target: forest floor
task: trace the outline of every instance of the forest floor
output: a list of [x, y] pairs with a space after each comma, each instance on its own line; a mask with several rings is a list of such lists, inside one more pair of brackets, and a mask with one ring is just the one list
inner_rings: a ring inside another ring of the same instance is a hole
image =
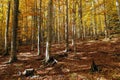
[[[44, 68], [42, 68], [43, 64], [43, 60], [42, 60], [44, 57], [37, 56], [37, 50], [33, 51], [30, 51], [30, 47], [28, 46], [21, 46], [18, 52], [18, 61], [15, 63], [9, 64], [5, 64], [5, 62], [9, 60], [9, 56], [5, 57], [0, 56], [0, 80], [120, 80], [120, 39], [114, 38], [112, 40], [108, 41], [104, 40], [100, 40], [82, 41], [76, 43], [77, 49], [76, 55], [72, 49], [68, 54], [68, 56], [64, 57], [58, 57], [55, 59], [59, 62], [53, 66], [48, 66]], [[64, 54], [65, 44], [56, 44], [52, 45], [52, 55], [56, 56], [54, 55]], [[26, 76], [21, 76], [20, 77], [19, 72], [23, 72], [25, 69], [29, 69], [31, 68], [35, 69], [35, 72], [34, 76], [24, 77]], [[93, 59], [98, 66], [99, 70], [98, 72], [91, 72], [90, 70], [92, 62]]]

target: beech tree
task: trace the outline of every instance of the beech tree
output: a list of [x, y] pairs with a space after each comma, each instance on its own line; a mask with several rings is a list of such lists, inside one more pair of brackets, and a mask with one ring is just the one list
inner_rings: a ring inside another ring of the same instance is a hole
[[[58, 17], [58, 31], [57, 29], [58, 33], [58, 43], [60, 43], [60, 14]], [[59, 15], [61, 11], [60, 10], [60, 0], [58, 0], [58, 13]]]
[[5, 53], [3, 54], [4, 56], [9, 54], [8, 51], [8, 30], [9, 26], [10, 14], [10, 2], [12, 1], [9, 0], [8, 3], [8, 7], [7, 11], [6, 22], [5, 35]]
[[72, 40], [72, 44], [74, 49], [74, 53], [76, 53], [76, 45], [75, 41], [76, 35], [76, 1], [73, 1], [73, 18], [72, 31], [72, 38], [73, 36]]
[[41, 53], [40, 49], [41, 47], [41, 20], [42, 22], [41, 17], [41, 12], [42, 0], [39, 0], [39, 6], [38, 11], [40, 15], [38, 17], [38, 55], [42, 54]]
[[37, 0], [34, 0], [34, 8], [32, 8], [32, 10], [34, 14], [32, 17], [33, 21], [32, 30], [32, 43], [31, 50], [33, 51], [35, 47], [36, 39], [36, 33], [37, 21], [37, 14], [36, 16], [37, 10]]
[[83, 23], [82, 16], [83, 18], [82, 6], [82, 0], [79, 0], [79, 4], [78, 5], [79, 9], [78, 10], [80, 22], [79, 35], [79, 39], [81, 36], [83, 40]]
[[17, 53], [16, 55], [17, 51], [17, 48], [16, 50], [17, 44], [17, 35], [18, 21], [18, 12], [19, 4], [19, 0], [14, 0], [13, 14], [13, 18], [12, 31], [12, 35], [11, 48], [11, 55], [9, 60], [10, 64], [11, 62], [15, 62], [17, 59]]
[[66, 0], [66, 18], [65, 31], [65, 35], [66, 47], [65, 52], [68, 52], [69, 50], [69, 40], [68, 27], [68, 0]]
[[[28, 16], [26, 16], [25, 19], [26, 21], [24, 26], [25, 30], [26, 33], [24, 37], [25, 37], [26, 41], [26, 45], [28, 42]], [[25, 6], [26, 4], [25, 10], [27, 14], [28, 7], [27, 9], [27, 7], [28, 3], [27, 5], [28, 1], [29, 0], [25, 0]]]
[[53, 18], [53, 0], [49, 0], [48, 5], [48, 12], [47, 25], [47, 35], [46, 48], [45, 58], [45, 62], [47, 62], [49, 60], [50, 56], [51, 52], [50, 54], [51, 42], [52, 34], [51, 36], [52, 32], [51, 34], [52, 30]]
[[106, 0], [102, 0], [104, 1], [104, 11], [105, 9], [104, 16], [104, 27], [105, 39], [109, 38], [108, 37], [108, 33], [107, 22], [107, 16], [106, 11], [107, 13], [106, 8]]
[[116, 6], [118, 14], [119, 22], [120, 24], [120, 4], [119, 0], [116, 0]]

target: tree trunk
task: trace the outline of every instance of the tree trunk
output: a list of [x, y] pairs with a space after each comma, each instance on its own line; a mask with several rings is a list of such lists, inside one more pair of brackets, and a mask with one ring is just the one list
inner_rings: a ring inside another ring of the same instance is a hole
[[19, 4], [19, 0], [14, 0], [14, 4], [13, 15], [13, 23], [12, 27], [13, 25], [12, 30], [12, 36], [11, 49], [11, 54], [9, 62], [12, 63], [10, 62], [15, 62], [17, 59], [16, 53], [16, 49], [17, 45], [16, 47], [17, 41], [17, 35], [18, 21], [18, 12]]
[[74, 53], [76, 53], [76, 46], [75, 42], [76, 34], [76, 1], [74, 1], [73, 4], [73, 20], [72, 33], [72, 44], [74, 49]]
[[106, 11], [107, 13], [106, 8], [106, 0], [102, 0], [104, 1], [104, 10], [105, 8], [104, 17], [104, 24], [105, 28], [104, 26], [105, 39], [109, 38], [108, 37], [108, 31], [107, 26], [107, 22]]
[[48, 7], [48, 15], [47, 28], [47, 35], [46, 48], [45, 58], [45, 62], [48, 62], [50, 55], [51, 41], [52, 34], [51, 36], [52, 29], [53, 17], [53, 1], [51, 0], [49, 0]]
[[8, 8], [7, 13], [6, 22], [5, 35], [5, 51], [4, 55], [8, 55], [9, 54], [8, 51], [8, 30], [9, 26], [10, 14], [10, 0], [8, 2]]
[[31, 37], [31, 41], [32, 39], [31, 44], [31, 49], [33, 52], [34, 48], [34, 39], [35, 29], [34, 25], [35, 27], [34, 23], [35, 25], [34, 21], [35, 23], [34, 18], [34, 16], [32, 16], [32, 29], [31, 34], [32, 32]]
[[97, 21], [96, 16], [97, 18], [96, 14], [95, 1], [93, 1], [93, 8], [94, 20], [94, 39], [97, 39], [97, 28], [98, 30], [97, 25]]
[[42, 54], [41, 53], [40, 48], [41, 50], [41, 12], [42, 0], [39, 0], [39, 13], [40, 15], [38, 17], [38, 55]]
[[83, 23], [82, 16], [83, 18], [82, 13], [83, 15], [82, 8], [82, 0], [80, 0], [79, 6], [79, 10], [78, 14], [79, 13], [80, 22], [80, 26], [79, 35], [80, 33], [79, 39], [81, 36], [83, 40]]
[[118, 14], [119, 22], [120, 24], [120, 7], [119, 0], [116, 0], [116, 6]]
[[66, 47], [65, 52], [68, 52], [69, 50], [69, 41], [68, 37], [69, 39], [68, 30], [68, 0], [66, 0], [66, 20], [65, 31], [65, 35]]
[[[28, 44], [28, 34], [29, 36], [28, 31], [28, 16], [26, 15], [25, 19], [26, 19], [25, 25], [25, 29], [26, 35], [25, 33], [26, 44]], [[25, 4], [26, 8], [25, 6], [26, 14], [28, 9], [27, 7], [27, 4], [28, 0], [25, 0]]]
[[[58, 43], [60, 43], [60, 15], [58, 15]], [[60, 0], [58, 0], [58, 14], [60, 14]]]
[[37, 18], [36, 14], [37, 10], [37, 2], [38, 1], [34, 0], [34, 7], [33, 9], [34, 13], [33, 20], [34, 25], [33, 23], [32, 34], [32, 43], [31, 50], [33, 51], [36, 45], [35, 46], [36, 42], [36, 32], [37, 22]]

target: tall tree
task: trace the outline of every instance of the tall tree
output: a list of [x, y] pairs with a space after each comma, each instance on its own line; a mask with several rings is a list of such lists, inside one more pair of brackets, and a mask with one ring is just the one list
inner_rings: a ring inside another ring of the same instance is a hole
[[13, 14], [13, 18], [12, 31], [12, 35], [11, 48], [11, 54], [9, 62], [12, 63], [10, 62], [15, 62], [17, 59], [17, 54], [16, 56], [17, 51], [16, 53], [17, 49], [16, 51], [17, 38], [17, 34], [18, 22], [18, 12], [19, 4], [19, 0], [14, 0]]
[[116, 0], [116, 6], [118, 14], [119, 22], [120, 24], [120, 4], [119, 0]]
[[[25, 25], [25, 29], [26, 35], [25, 33], [26, 45], [28, 41], [28, 16], [26, 14], [25, 20], [26, 20]], [[25, 7], [26, 5], [25, 10], [27, 14], [28, 7], [27, 9], [28, 1], [29, 0], [25, 0]]]
[[40, 49], [41, 47], [41, 20], [42, 22], [41, 17], [41, 12], [42, 0], [39, 0], [39, 10], [38, 8], [39, 12], [40, 15], [38, 17], [38, 55], [42, 54], [41, 53]]
[[[1, 0], [0, 3], [1, 3], [0, 6], [1, 9], [0, 12], [2, 16], [1, 17], [0, 23], [3, 24], [4, 20], [4, 15], [3, 17], [4, 13], [4, 6], [3, 2], [5, 1]], [[0, 34], [1, 40], [3, 40], [2, 36], [3, 38], [3, 27], [1, 27], [1, 36]]]
[[65, 31], [65, 38], [66, 44], [66, 48], [65, 52], [68, 52], [69, 50], [69, 41], [68, 37], [69, 39], [68, 30], [68, 21], [69, 23], [68, 16], [68, 0], [66, 0], [66, 18]]
[[81, 36], [83, 40], [83, 18], [82, 20], [83, 16], [82, 5], [82, 0], [79, 0], [79, 7], [78, 5], [79, 9], [78, 10], [80, 22], [79, 35], [79, 39]]
[[73, 20], [72, 29], [72, 44], [74, 49], [74, 53], [76, 53], [76, 45], [75, 41], [76, 35], [76, 1], [74, 0], [73, 3], [73, 18], [72, 22]]
[[104, 27], [105, 39], [109, 38], [108, 37], [108, 33], [107, 22], [107, 16], [106, 12], [107, 14], [106, 7], [106, 0], [103, 0], [104, 4], [104, 11], [105, 9], [104, 14]]
[[8, 0], [8, 7], [7, 11], [6, 22], [5, 35], [5, 51], [4, 56], [9, 54], [8, 51], [8, 30], [9, 26], [10, 14], [10, 0]]
[[58, 15], [59, 13], [58, 18], [58, 44], [60, 41], [60, 0], [58, 0], [58, 13], [59, 11]]
[[52, 30], [53, 16], [53, 0], [49, 0], [48, 7], [48, 16], [47, 20], [48, 18], [47, 25], [47, 35], [46, 48], [45, 58], [45, 62], [47, 62], [49, 59], [50, 55], [51, 41], [52, 35], [51, 34]]
[[34, 6], [33, 11], [34, 15], [32, 19], [33, 19], [33, 23], [32, 32], [32, 43], [31, 50], [34, 50], [35, 46], [36, 38], [36, 33], [37, 21], [37, 14], [36, 16], [37, 10], [37, 0], [34, 0]]
[[93, 14], [94, 20], [94, 38], [97, 39], [97, 21], [96, 16], [96, 12], [95, 3], [97, 3], [93, 0], [93, 12], [94, 16]]

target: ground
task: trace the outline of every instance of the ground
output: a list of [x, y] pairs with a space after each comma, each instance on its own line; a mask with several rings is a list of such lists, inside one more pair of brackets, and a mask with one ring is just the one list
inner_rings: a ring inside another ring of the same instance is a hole
[[[67, 56], [59, 57], [55, 57], [58, 62], [58, 63], [53, 66], [46, 66], [46, 67], [43, 65], [44, 61], [44, 56], [41, 56], [43, 57], [37, 55], [37, 50], [33, 51], [30, 51], [30, 46], [23, 46], [19, 47], [18, 56], [18, 61], [14, 63], [10, 64], [6, 64], [5, 61], [6, 63], [9, 59], [9, 56], [5, 57], [0, 56], [0, 80], [120, 80], [120, 40], [116, 38], [111, 39], [113, 40], [101, 40], [81, 41], [77, 41], [76, 46], [77, 46], [77, 50], [75, 54], [73, 50], [72, 51], [72, 47], [70, 47], [71, 49]], [[53, 44], [52, 47], [51, 55], [54, 56], [66, 53], [64, 51], [65, 45], [61, 43], [62, 44]], [[19, 74], [19, 73], [24, 71], [25, 69], [29, 69], [31, 68], [35, 69], [35, 71], [34, 76], [30, 76], [26, 77]], [[99, 71], [97, 72], [91, 72], [90, 67], [91, 69], [92, 60], [94, 60], [99, 69]]]

